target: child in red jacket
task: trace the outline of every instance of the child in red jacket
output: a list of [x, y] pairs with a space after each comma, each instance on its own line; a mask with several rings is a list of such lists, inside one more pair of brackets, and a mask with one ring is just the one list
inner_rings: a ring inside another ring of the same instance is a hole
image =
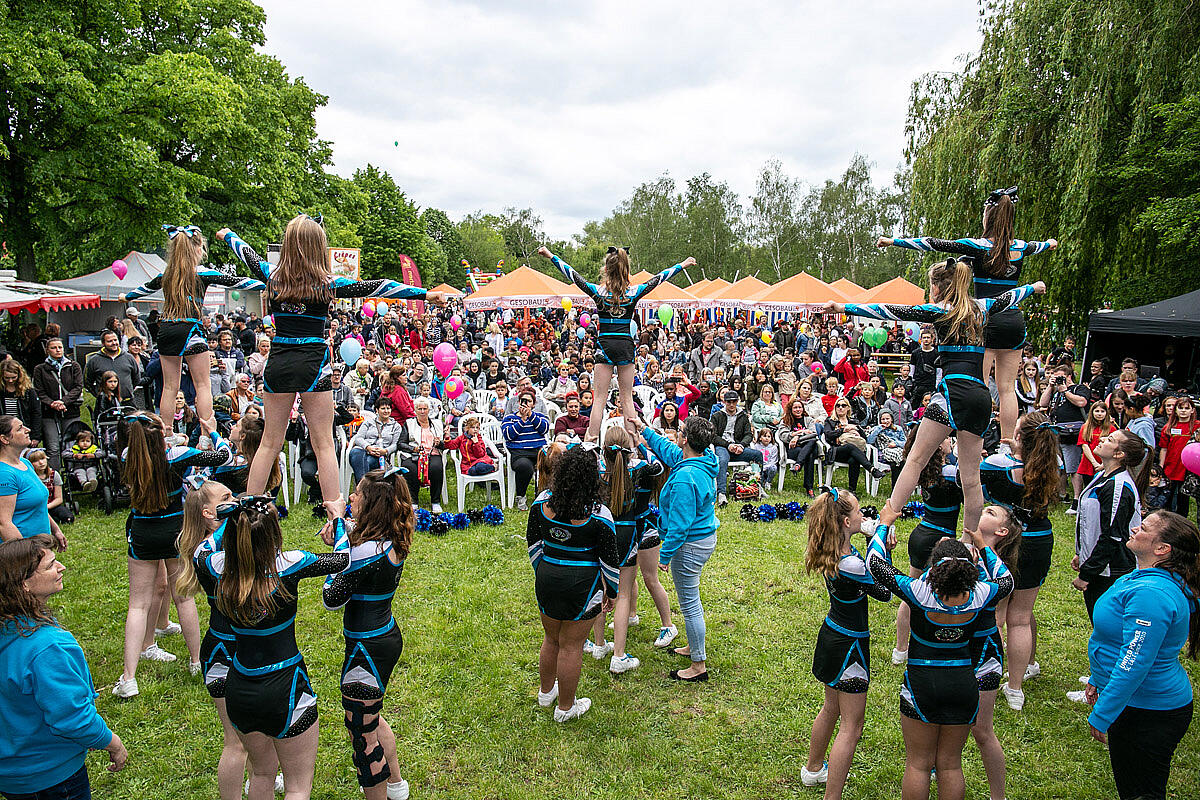
[[489, 474], [497, 469], [490, 455], [485, 441], [480, 432], [480, 422], [478, 418], [473, 417], [464, 421], [461, 435], [457, 437], [444, 442], [444, 448], [458, 450], [461, 455], [460, 469], [463, 474], [471, 476], [479, 476]]

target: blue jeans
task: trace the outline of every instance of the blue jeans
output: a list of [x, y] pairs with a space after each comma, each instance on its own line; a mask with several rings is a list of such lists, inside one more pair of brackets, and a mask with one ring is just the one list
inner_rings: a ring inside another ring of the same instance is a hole
[[692, 662], [706, 661], [705, 644], [705, 623], [699, 588], [701, 570], [714, 552], [716, 543], [716, 533], [702, 539], [686, 542], [678, 549], [670, 561], [670, 565], [681, 612], [684, 618], [686, 635]]
[[3, 796], [9, 800], [91, 800], [90, 784], [85, 764], [76, 773], [58, 784], [33, 793], [12, 793], [4, 792]]
[[350, 450], [348, 458], [354, 475], [355, 481], [359, 481], [368, 472], [380, 468], [380, 457], [370, 456], [364, 448], [355, 448]]
[[727, 493], [728, 465], [730, 461], [756, 462], [761, 465], [763, 464], [763, 456], [761, 452], [747, 446], [741, 454], [732, 455], [727, 448], [719, 447], [715, 448], [719, 463], [717, 482], [718, 492]]
[[496, 466], [485, 462], [478, 462], [469, 468], [466, 474], [473, 477], [491, 474], [496, 471]]

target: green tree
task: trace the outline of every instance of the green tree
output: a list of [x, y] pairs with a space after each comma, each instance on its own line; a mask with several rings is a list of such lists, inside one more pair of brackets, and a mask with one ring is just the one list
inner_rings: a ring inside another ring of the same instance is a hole
[[[906, 157], [912, 172], [903, 233], [952, 237], [980, 233], [980, 207], [989, 189], [1020, 184], [1017, 236], [1028, 239], [1057, 238], [1061, 247], [1031, 263], [1032, 276], [1046, 279], [1050, 290], [1045, 304], [1058, 314], [1030, 313], [1033, 330], [1053, 322], [1077, 333], [1085, 326], [1088, 312], [1111, 300], [1118, 307], [1153, 301], [1194, 287], [1194, 259], [1179, 258], [1183, 250], [1170, 246], [1172, 230], [1188, 232], [1188, 199], [1196, 191], [1194, 145], [1189, 145], [1186, 99], [1200, 91], [1200, 11], [1191, 0], [1121, 0], [1093, 5], [1064, 0], [999, 0], [982, 4], [982, 49], [958, 74], [926, 76], [914, 83], [909, 110]], [[1178, 129], [1170, 126], [1171, 104], [1177, 104]]]
[[352, 181], [367, 197], [366, 215], [356, 224], [362, 239], [362, 270], [364, 277], [386, 277], [403, 280], [400, 258], [401, 254], [408, 255], [417, 265], [424, 285], [436, 285], [437, 279], [445, 275], [445, 253], [437, 243], [427, 235], [417, 206], [409, 200], [388, 173], [369, 164], [364, 168], [356, 171]]
[[750, 241], [756, 248], [756, 260], [765, 268], [758, 270], [760, 279], [777, 282], [797, 272], [800, 267], [800, 245], [803, 231], [799, 214], [800, 195], [802, 188], [800, 181], [785, 174], [778, 158], [767, 162], [760, 171], [756, 186], [756, 194], [751, 200], [747, 218]]
[[[500, 260], [506, 257], [505, 242], [503, 236], [488, 217], [481, 212], [468, 216], [458, 224], [457, 229], [462, 245], [463, 257], [467, 259], [472, 269], [478, 267], [481, 272], [493, 271]], [[460, 266], [456, 278], [465, 281], [465, 274]], [[510, 272], [514, 265], [507, 265]], [[492, 216], [491, 220], [498, 219]]]
[[737, 195], [724, 181], [717, 182], [708, 172], [688, 180], [683, 199], [684, 229], [686, 255], [694, 256], [703, 269], [697, 275], [709, 274], [718, 275], [731, 273], [746, 267], [746, 251], [742, 237], [742, 208]]
[[679, 261], [686, 256], [680, 254], [686, 245], [686, 236], [683, 212], [683, 200], [677, 191], [674, 179], [665, 174], [654, 180], [643, 183], [634, 189], [630, 197], [621, 202], [609, 217], [599, 222], [590, 222], [585, 225], [581, 242], [586, 246], [600, 246], [602, 250], [610, 246], [628, 246], [635, 271], [643, 268], [654, 273]]
[[0, 234], [12, 249], [22, 277], [60, 277], [105, 263], [130, 248], [162, 243], [161, 223], [191, 221], [211, 229], [228, 224], [253, 241], [276, 241], [285, 221], [315, 199], [316, 176], [330, 160], [329, 145], [316, 139], [314, 110], [326, 100], [299, 80], [291, 80], [276, 59], [255, 49], [264, 43], [262, 10], [247, 0], [203, 0], [170, 4], [145, 0], [99, 0], [85, 4], [63, 0], [9, 0], [0, 4], [0, 100], [6, 119], [0, 130]]
[[506, 251], [512, 267], [522, 264], [532, 264], [538, 249], [546, 239], [542, 219], [531, 208], [519, 209], [510, 207], [503, 210], [497, 223], [499, 231], [504, 238]]
[[445, 255], [444, 270], [439, 282], [445, 281], [455, 286], [462, 286], [462, 268], [460, 262], [465, 256], [462, 238], [457, 227], [442, 210], [427, 207], [420, 216], [426, 232], [442, 249]]

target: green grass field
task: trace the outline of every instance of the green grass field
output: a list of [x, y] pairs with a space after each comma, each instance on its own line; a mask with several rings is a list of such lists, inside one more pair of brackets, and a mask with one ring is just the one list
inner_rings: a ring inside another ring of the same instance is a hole
[[[803, 573], [804, 526], [791, 522], [745, 524], [732, 503], [723, 511], [717, 551], [705, 571], [701, 594], [707, 611], [710, 683], [678, 685], [665, 675], [684, 660], [651, 648], [658, 620], [646, 591], [638, 598], [642, 625], [631, 629], [629, 650], [643, 661], [642, 668], [614, 678], [603, 663], [585, 657], [580, 693], [593, 699], [593, 709], [580, 720], [561, 726], [536, 705], [537, 655], [542, 636], [524, 540], [524, 514], [511, 510], [501, 527], [478, 525], [440, 538], [418, 532], [393, 608], [407, 644], [386, 697], [385, 712], [398, 736], [400, 764], [416, 798], [764, 798], [820, 796], [800, 783], [810, 727], [824, 693], [810, 673], [813, 645], [828, 602], [821, 580]], [[104, 753], [88, 758], [97, 798], [215, 798], [221, 729], [201, 681], [186, 674], [186, 649], [178, 636], [160, 642], [181, 658], [173, 664], [142, 663], [139, 673], [140, 697], [118, 702], [109, 692], [121, 670], [121, 647], [127, 595], [124, 517], [88, 511], [68, 532], [66, 590], [56, 598], [62, 621], [82, 643], [100, 693], [99, 710], [130, 749], [128, 768], [114, 776], [103, 771]], [[1106, 753], [1087, 733], [1085, 709], [1063, 697], [1086, 669], [1088, 625], [1080, 595], [1070, 587], [1073, 517], [1055, 517], [1055, 566], [1038, 602], [1042, 678], [1026, 684], [1027, 706], [1018, 714], [999, 701], [995, 725], [1008, 757], [1009, 798], [1095, 798], [1115, 796]], [[302, 585], [298, 637], [320, 699], [321, 731], [314, 798], [354, 798], [358, 793], [339, 701], [338, 680], [342, 654], [341, 615], [321, 608], [319, 579]], [[847, 798], [898, 798], [904, 758], [896, 696], [902, 670], [890, 664], [896, 606], [871, 601], [873, 677], [865, 733], [854, 760]], [[1193, 725], [1174, 762], [1171, 797], [1200, 798], [1200, 725]], [[322, 549], [308, 508], [301, 508], [284, 523], [289, 547]], [[969, 797], [987, 797], [985, 777], [973, 742], [964, 757]], [[770, 502], [801, 498], [791, 492]], [[1200, 669], [1187, 662], [1193, 680]], [[484, 503], [478, 491], [468, 502]]]

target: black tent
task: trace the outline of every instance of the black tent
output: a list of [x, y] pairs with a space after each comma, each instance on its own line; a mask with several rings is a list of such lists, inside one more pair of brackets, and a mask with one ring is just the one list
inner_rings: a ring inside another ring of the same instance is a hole
[[1193, 376], [1197, 363], [1197, 349], [1200, 344], [1200, 290], [1142, 306], [1112, 312], [1104, 311], [1091, 313], [1089, 320], [1087, 340], [1084, 351], [1084, 375], [1088, 374], [1088, 364], [1095, 359], [1108, 356], [1115, 370], [1123, 357], [1135, 357], [1143, 364], [1143, 374], [1165, 365], [1165, 349], [1171, 345], [1179, 365], [1172, 371], [1182, 376]]

